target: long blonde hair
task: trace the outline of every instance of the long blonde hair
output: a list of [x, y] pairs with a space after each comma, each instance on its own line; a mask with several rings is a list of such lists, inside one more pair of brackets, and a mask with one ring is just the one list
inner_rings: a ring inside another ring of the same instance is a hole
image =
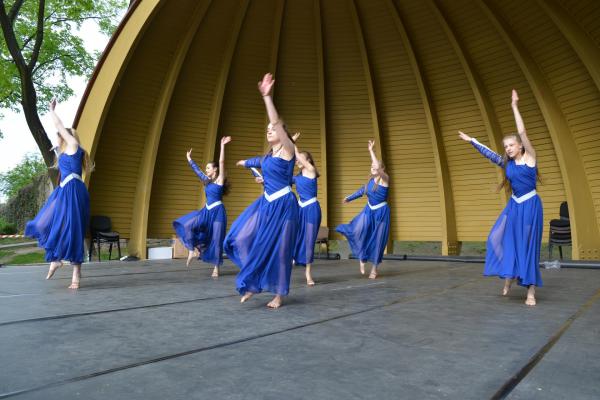
[[[90, 157], [89, 153], [80, 145], [81, 141], [76, 130], [71, 128], [65, 128], [77, 141], [79, 146], [82, 150], [84, 154], [82, 161], [82, 169], [85, 173], [87, 177], [94, 170], [95, 166]], [[58, 161], [61, 154], [65, 152], [66, 148], [66, 141], [58, 134], [59, 140], [59, 144], [57, 147], [57, 149], [54, 163], [51, 168], [58, 169]]]

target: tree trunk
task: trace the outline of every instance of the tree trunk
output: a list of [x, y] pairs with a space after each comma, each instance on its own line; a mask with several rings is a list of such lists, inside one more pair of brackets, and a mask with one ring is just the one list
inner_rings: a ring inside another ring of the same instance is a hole
[[[47, 167], [51, 167], [55, 161], [55, 153], [51, 151], [52, 145], [38, 115], [37, 101], [37, 97], [33, 82], [31, 75], [28, 73], [21, 76], [23, 98], [21, 102], [27, 124], [37, 144]], [[48, 175], [54, 187], [58, 184], [58, 169], [48, 168]]]

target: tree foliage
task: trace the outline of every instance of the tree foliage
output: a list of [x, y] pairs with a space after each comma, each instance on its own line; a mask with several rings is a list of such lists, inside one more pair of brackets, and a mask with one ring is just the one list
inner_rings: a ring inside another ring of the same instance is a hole
[[[56, 97], [61, 102], [73, 94], [72, 90], [67, 84], [66, 79], [69, 75], [89, 77], [100, 54], [87, 52], [82, 39], [77, 32], [85, 21], [90, 20], [96, 21], [102, 32], [109, 36], [113, 33], [123, 9], [127, 8], [127, 0], [0, 0], [0, 6], [4, 8], [12, 25], [19, 52], [31, 73], [38, 96], [37, 107], [44, 111], [52, 97]], [[4, 33], [4, 40], [0, 41], [0, 107], [18, 111], [23, 95], [20, 88], [21, 78], [14, 55], [7, 46], [6, 33]], [[42, 26], [42, 33], [37, 32]]]
[[62, 101], [73, 95], [73, 91], [68, 85], [66, 80], [69, 75], [89, 77], [99, 56], [97, 53], [88, 53], [78, 32], [84, 22], [90, 20], [95, 21], [102, 32], [111, 35], [128, 4], [125, 0], [0, 0], [0, 26], [2, 30], [2, 37], [0, 41], [0, 107], [15, 110], [23, 110], [30, 130], [43, 156], [46, 165], [51, 165], [53, 158], [48, 137], [39, 119], [39, 110], [45, 111], [52, 96]]
[[46, 165], [40, 155], [30, 153], [25, 155], [21, 162], [12, 169], [4, 173], [0, 173], [0, 192], [10, 199], [16, 195], [20, 189], [28, 185], [33, 182], [35, 178], [46, 173], [47, 171]]

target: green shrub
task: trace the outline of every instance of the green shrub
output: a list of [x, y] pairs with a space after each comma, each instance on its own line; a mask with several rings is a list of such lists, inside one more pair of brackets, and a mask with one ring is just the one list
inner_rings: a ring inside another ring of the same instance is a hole
[[17, 232], [17, 228], [15, 224], [7, 222], [7, 221], [0, 217], [0, 235], [9, 235], [16, 234]]

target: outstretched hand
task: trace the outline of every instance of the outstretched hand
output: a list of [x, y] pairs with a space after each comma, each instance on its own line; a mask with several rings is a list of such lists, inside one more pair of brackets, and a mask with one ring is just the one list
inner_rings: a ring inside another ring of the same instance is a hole
[[241, 160], [237, 162], [236, 165], [237, 166], [245, 167], [245, 160]]
[[517, 106], [518, 104], [519, 98], [516, 90], [514, 88], [512, 91], [512, 100], [511, 105], [513, 106]]
[[221, 140], [221, 145], [224, 145], [230, 142], [231, 142], [232, 138], [229, 136], [225, 136], [227, 137], [222, 137]]
[[190, 148], [188, 152], [187, 150], [186, 157], [187, 155], [187, 160], [189, 161], [193, 160], [191, 158], [192, 148]]
[[265, 74], [262, 80], [258, 82], [258, 89], [262, 96], [268, 96], [271, 92], [274, 85], [275, 81], [271, 73], [266, 73], [268, 74]]
[[374, 150], [375, 142], [374, 140], [369, 140], [368, 143], [368, 147], [369, 151], [373, 151]]
[[472, 138], [463, 132], [462, 131], [458, 131], [459, 135], [460, 138], [465, 141], [470, 142]]
[[301, 134], [300, 132], [296, 132], [292, 137], [292, 141], [295, 143], [297, 141]]

